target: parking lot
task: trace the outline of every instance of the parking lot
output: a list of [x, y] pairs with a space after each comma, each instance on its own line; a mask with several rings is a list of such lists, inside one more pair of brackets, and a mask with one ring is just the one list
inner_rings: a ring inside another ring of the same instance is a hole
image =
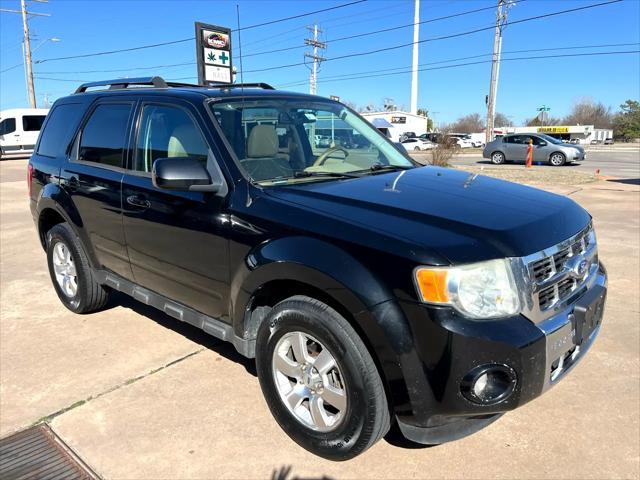
[[[629, 161], [629, 174], [602, 173], [622, 180], [602, 180], [576, 185], [547, 184], [544, 188], [569, 196], [592, 213], [598, 237], [600, 258], [609, 270], [609, 296], [601, 334], [590, 352], [576, 369], [544, 396], [507, 415], [475, 435], [453, 443], [427, 448], [407, 443], [393, 432], [363, 455], [345, 463], [333, 463], [312, 455], [291, 441], [271, 417], [260, 391], [253, 363], [236, 354], [233, 347], [119, 294], [104, 311], [82, 317], [65, 310], [55, 295], [28, 208], [25, 160], [0, 161], [0, 438], [43, 420], [103, 478], [270, 478], [273, 472], [290, 465], [292, 478], [582, 478], [638, 478], [640, 470], [640, 198], [638, 162]], [[458, 157], [453, 163], [466, 162], [468, 157]]]

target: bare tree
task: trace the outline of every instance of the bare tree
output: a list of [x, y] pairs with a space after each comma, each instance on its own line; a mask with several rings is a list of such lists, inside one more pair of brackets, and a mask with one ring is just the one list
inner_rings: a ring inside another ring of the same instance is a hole
[[482, 116], [478, 113], [472, 113], [459, 118], [459, 119], [449, 126], [452, 132], [459, 133], [475, 133], [483, 131], [485, 127], [484, 122]]
[[435, 148], [433, 148], [429, 151], [431, 155], [430, 165], [446, 167], [449, 166], [449, 161], [457, 149], [459, 148], [456, 141], [449, 134], [451, 131], [448, 126], [443, 127], [438, 134], [438, 142]]
[[613, 124], [613, 115], [611, 109], [600, 102], [595, 102], [593, 99], [587, 98], [576, 100], [569, 114], [563, 119], [563, 123], [569, 125], [593, 125], [597, 128], [611, 128]]
[[503, 113], [499, 112], [495, 114], [494, 121], [494, 126], [499, 127], [509, 127], [513, 126], [513, 122]]

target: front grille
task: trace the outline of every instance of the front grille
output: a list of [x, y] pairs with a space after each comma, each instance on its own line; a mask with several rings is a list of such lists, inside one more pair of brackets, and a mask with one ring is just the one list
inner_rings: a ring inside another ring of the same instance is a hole
[[[530, 274], [534, 283], [539, 289], [537, 295], [539, 308], [543, 311], [568, 298], [579, 286], [581, 279], [572, 277], [567, 278], [562, 274], [568, 270], [568, 264], [574, 256], [586, 253], [589, 249], [593, 240], [592, 229], [591, 225], [568, 242], [564, 242], [559, 245], [556, 252], [535, 260], [528, 265]], [[597, 262], [597, 256], [594, 256], [593, 261]], [[589, 272], [590, 263], [587, 268]], [[554, 280], [555, 276], [559, 279]]]

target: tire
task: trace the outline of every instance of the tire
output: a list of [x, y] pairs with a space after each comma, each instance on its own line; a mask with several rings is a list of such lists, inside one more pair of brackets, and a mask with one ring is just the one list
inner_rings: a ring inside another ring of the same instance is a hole
[[418, 146], [414, 147], [414, 151], [418, 151], [419, 152], [421, 150], [420, 147], [416, 147]]
[[[260, 326], [256, 343], [256, 365], [261, 388], [271, 412], [283, 430], [298, 444], [312, 453], [330, 460], [341, 461], [352, 458], [363, 452], [385, 435], [390, 426], [390, 414], [383, 384], [372, 357], [353, 327], [337, 312], [320, 301], [304, 296], [294, 296], [277, 304]], [[308, 357], [307, 370], [300, 370], [300, 362], [295, 361], [303, 350]], [[311, 415], [311, 403], [318, 405], [323, 414]], [[285, 396], [295, 399], [295, 409], [285, 404]], [[315, 365], [323, 375], [312, 380]], [[275, 366], [282, 363], [283, 357], [287, 360], [285, 370]], [[333, 391], [342, 391], [343, 396], [327, 395]], [[321, 369], [321, 363], [334, 366], [329, 369]], [[324, 403], [314, 403], [319, 395]], [[325, 350], [334, 362], [322, 361], [328, 359]], [[298, 355], [294, 352], [293, 345], [297, 345]]]
[[[60, 223], [51, 228], [46, 234], [47, 246], [47, 261], [52, 282], [58, 296], [63, 305], [75, 313], [89, 313], [103, 308], [109, 299], [110, 290], [97, 282], [89, 265], [88, 260], [80, 241], [67, 223]], [[64, 277], [68, 277], [65, 281]]]
[[491, 160], [493, 164], [498, 165], [504, 164], [506, 161], [505, 155], [501, 152], [493, 152], [491, 156]]
[[558, 167], [563, 166], [566, 162], [566, 157], [563, 153], [559, 152], [555, 152], [550, 155], [549, 160], [549, 164], [552, 166]]

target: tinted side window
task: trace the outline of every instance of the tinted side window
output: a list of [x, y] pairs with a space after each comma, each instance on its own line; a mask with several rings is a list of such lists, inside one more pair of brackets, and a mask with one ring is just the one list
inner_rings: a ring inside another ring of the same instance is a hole
[[195, 158], [206, 164], [208, 152], [208, 148], [199, 130], [187, 112], [180, 108], [162, 105], [146, 105], [143, 110], [138, 137], [135, 165], [135, 170], [148, 172], [152, 170], [153, 162], [159, 158], [184, 157]]
[[5, 135], [14, 132], [16, 129], [16, 122], [15, 118], [7, 118], [1, 121], [0, 124], [0, 135]]
[[22, 119], [23, 131], [40, 131], [42, 127], [43, 123], [45, 119], [45, 115], [25, 115]]
[[79, 147], [78, 160], [116, 167], [121, 167], [125, 145], [126, 134], [131, 108], [131, 104], [104, 104], [98, 106], [92, 113], [82, 132]]
[[83, 113], [82, 105], [73, 103], [71, 104], [63, 104], [55, 106], [48, 116], [48, 120], [44, 129], [40, 136], [38, 148], [38, 154], [44, 156], [55, 157], [64, 154]]

